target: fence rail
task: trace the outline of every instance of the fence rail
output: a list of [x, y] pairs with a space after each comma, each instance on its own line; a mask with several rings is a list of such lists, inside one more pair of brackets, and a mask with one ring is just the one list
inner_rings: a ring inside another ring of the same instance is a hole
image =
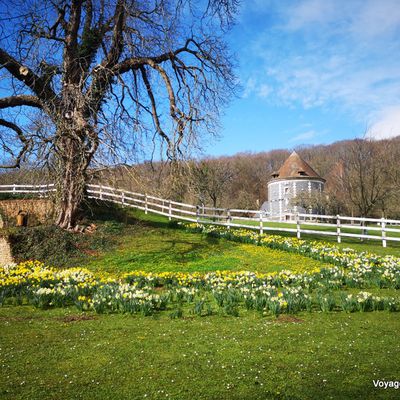
[[[88, 184], [86, 190], [88, 198], [112, 202], [127, 207], [131, 207], [142, 210], [146, 213], [150, 212], [168, 217], [170, 220], [175, 219], [203, 224], [224, 226], [228, 229], [235, 228], [244, 228], [254, 230], [258, 230], [261, 234], [265, 232], [287, 232], [295, 234], [300, 239], [302, 234], [336, 236], [338, 244], [345, 237], [378, 240], [382, 242], [382, 246], [386, 247], [388, 241], [400, 242], [400, 220], [353, 217], [339, 215], [297, 214], [288, 214], [292, 220], [276, 222], [267, 217], [262, 210], [225, 209], [193, 205], [160, 198], [150, 195], [100, 185]], [[0, 185], [0, 193], [18, 194], [22, 193], [43, 196], [56, 191], [54, 184], [30, 185]]]
[[0, 193], [4, 193], [19, 194], [17, 193], [26, 194], [34, 194], [38, 193], [41, 194], [45, 194], [56, 191], [55, 186], [54, 184], [31, 185], [19, 184], [14, 184], [10, 185], [0, 185]]

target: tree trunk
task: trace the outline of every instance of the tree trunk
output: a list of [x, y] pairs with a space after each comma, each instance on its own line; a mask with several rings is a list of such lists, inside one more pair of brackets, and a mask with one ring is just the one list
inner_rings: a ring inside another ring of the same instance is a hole
[[85, 150], [79, 140], [69, 138], [62, 140], [61, 151], [58, 161], [57, 176], [57, 211], [58, 213], [55, 224], [64, 229], [71, 229], [75, 227], [77, 220], [78, 212], [83, 201], [86, 181], [86, 173], [87, 167], [90, 161], [89, 157], [85, 155]]

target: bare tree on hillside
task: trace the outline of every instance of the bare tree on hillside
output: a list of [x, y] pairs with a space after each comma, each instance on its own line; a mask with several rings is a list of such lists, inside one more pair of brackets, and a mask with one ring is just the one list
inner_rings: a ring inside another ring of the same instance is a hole
[[362, 217], [370, 216], [376, 209], [380, 205], [392, 196], [394, 186], [389, 178], [391, 166], [386, 159], [387, 153], [385, 144], [381, 142], [375, 142], [361, 139], [357, 139], [349, 144], [343, 157], [343, 172], [341, 185], [348, 199]]
[[202, 131], [214, 132], [220, 108], [227, 100], [235, 87], [231, 59], [219, 33], [229, 26], [238, 0], [210, 0], [198, 3], [191, 0], [45, 0], [38, 2], [31, 0], [21, 2], [12, 0], [3, 3], [1, 12], [0, 55], [2, 86], [7, 88], [9, 96], [0, 99], [0, 150], [10, 155], [10, 160], [2, 168], [17, 167], [30, 156], [47, 160], [56, 170], [59, 213], [56, 222], [60, 227], [69, 228], [74, 226], [78, 208], [83, 198], [88, 167], [100, 156], [118, 160], [125, 153], [120, 149], [135, 148], [147, 137], [148, 141], [159, 144], [161, 152], [165, 152], [170, 159], [174, 159], [197, 140]]
[[216, 208], [220, 203], [222, 199], [226, 194], [227, 190], [233, 179], [235, 174], [229, 164], [219, 159], [213, 159], [209, 160], [203, 160], [195, 164], [191, 168], [192, 186], [197, 198], [200, 203], [207, 203], [207, 199], [209, 198], [213, 207]]

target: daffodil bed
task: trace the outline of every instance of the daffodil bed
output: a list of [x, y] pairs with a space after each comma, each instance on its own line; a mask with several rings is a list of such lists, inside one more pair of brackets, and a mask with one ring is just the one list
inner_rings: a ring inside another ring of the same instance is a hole
[[[274, 273], [220, 271], [203, 274], [197, 273], [179, 273], [167, 272], [154, 274], [136, 271], [117, 277], [95, 274], [85, 269], [76, 268], [61, 270], [48, 267], [39, 262], [27, 262], [16, 265], [8, 265], [0, 269], [0, 304], [14, 303], [19, 304], [26, 302], [40, 308], [74, 306], [83, 311], [93, 310], [99, 313], [139, 313], [150, 315], [158, 311], [169, 310], [171, 318], [183, 316], [183, 309], [195, 315], [210, 315], [215, 313], [238, 316], [241, 308], [259, 311], [262, 315], [288, 313], [292, 314], [303, 310], [312, 311], [324, 311], [341, 310], [346, 312], [384, 310], [399, 311], [400, 302], [397, 296], [376, 296], [365, 289], [384, 288], [395, 290], [400, 288], [400, 260], [394, 257], [379, 257], [362, 254], [357, 255], [352, 251], [334, 252], [319, 245], [312, 254], [335, 259], [339, 265], [309, 272], [295, 274], [288, 270]], [[285, 239], [287, 246], [291, 242], [303, 249], [306, 244], [290, 239]], [[357, 293], [348, 293], [349, 288], [361, 290]]]
[[[284, 271], [270, 273], [221, 271], [205, 273], [190, 273], [172, 272], [150, 273], [136, 271], [117, 276], [98, 274], [79, 268], [60, 270], [46, 266], [42, 263], [33, 261], [2, 267], [0, 271], [0, 304], [11, 303], [21, 304], [27, 302], [39, 308], [74, 306], [83, 311], [93, 310], [99, 313], [114, 312], [152, 314], [158, 311], [170, 310], [172, 318], [183, 316], [183, 308], [196, 315], [219, 313], [238, 316], [240, 308], [259, 311], [263, 314], [295, 313], [304, 310], [313, 311], [318, 310], [325, 311], [340, 310], [348, 312], [381, 310], [400, 311], [400, 302], [397, 296], [375, 296], [366, 289], [391, 289], [395, 291], [400, 288], [400, 258], [392, 256], [379, 256], [368, 252], [359, 253], [351, 249], [342, 249], [327, 243], [286, 238], [274, 235], [260, 235], [250, 230], [227, 230], [220, 227], [190, 224], [183, 226], [188, 230], [242, 242], [293, 252], [329, 263], [326, 268], [320, 268], [304, 272]], [[357, 294], [353, 289], [360, 289]]]

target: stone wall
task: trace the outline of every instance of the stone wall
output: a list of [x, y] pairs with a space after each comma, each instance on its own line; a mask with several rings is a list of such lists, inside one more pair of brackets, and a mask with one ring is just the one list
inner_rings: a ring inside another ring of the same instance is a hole
[[6, 265], [13, 262], [10, 245], [6, 239], [2, 237], [0, 237], [0, 266]]
[[[6, 226], [15, 225], [16, 217], [21, 210], [28, 214], [28, 225], [30, 226], [45, 222], [52, 218], [54, 210], [53, 204], [50, 200], [44, 199], [14, 199], [10, 200], [0, 200], [0, 213], [3, 217], [4, 223]], [[1, 228], [1, 221], [0, 226]]]
[[302, 192], [306, 192], [310, 193], [315, 192], [322, 192], [324, 188], [324, 183], [322, 180], [313, 178], [305, 178], [301, 179], [278, 179], [268, 182], [268, 197], [270, 216], [273, 218], [278, 218], [282, 220], [286, 218], [286, 214], [299, 213], [307, 213], [307, 210], [301, 207], [292, 205], [292, 199], [294, 198]]

